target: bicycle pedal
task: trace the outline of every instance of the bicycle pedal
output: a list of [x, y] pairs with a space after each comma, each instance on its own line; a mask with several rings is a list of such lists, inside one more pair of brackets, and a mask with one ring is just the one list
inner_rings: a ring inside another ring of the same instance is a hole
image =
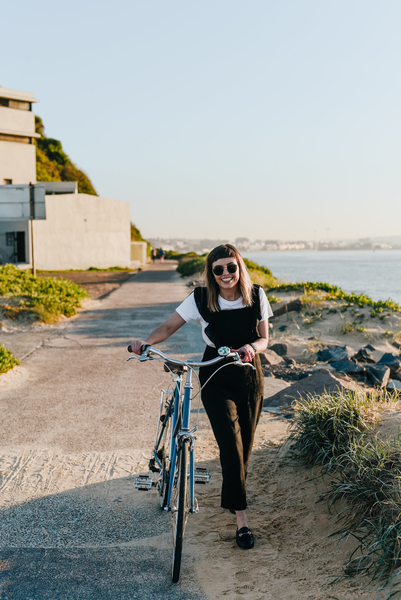
[[135, 488], [139, 490], [144, 490], [146, 491], [151, 489], [153, 484], [152, 478], [148, 475], [139, 475], [135, 480]]
[[195, 479], [195, 483], [199, 483], [204, 484], [209, 482], [210, 480], [210, 473], [207, 469], [203, 468], [195, 468], [195, 474], [194, 472]]

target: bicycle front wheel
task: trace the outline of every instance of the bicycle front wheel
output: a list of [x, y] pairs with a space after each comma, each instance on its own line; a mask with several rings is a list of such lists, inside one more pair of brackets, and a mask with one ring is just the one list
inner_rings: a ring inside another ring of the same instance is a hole
[[190, 508], [190, 492], [187, 478], [189, 454], [189, 440], [183, 440], [182, 446], [179, 455], [177, 474], [176, 493], [176, 497], [174, 517], [173, 558], [172, 579], [174, 583], [178, 582], [180, 574], [182, 551], [185, 528]]

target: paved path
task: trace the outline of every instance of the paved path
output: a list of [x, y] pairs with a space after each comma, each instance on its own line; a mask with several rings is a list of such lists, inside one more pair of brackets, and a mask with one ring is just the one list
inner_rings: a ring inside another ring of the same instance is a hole
[[[0, 407], [2, 418], [0, 437], [1, 462], [0, 467], [1, 516], [0, 527], [0, 599], [25, 600], [33, 599], [72, 600], [84, 599], [123, 600], [147, 598], [189, 600], [206, 599], [196, 581], [190, 549], [185, 555], [182, 582], [174, 587], [170, 578], [169, 521], [149, 495], [134, 491], [134, 474], [146, 470], [147, 459], [153, 442], [160, 386], [169, 384], [169, 377], [153, 363], [125, 362], [127, 344], [130, 339], [143, 336], [156, 325], [167, 318], [188, 291], [173, 269], [175, 265], [167, 263], [150, 267], [134, 276], [108, 297], [66, 324], [24, 335], [20, 333], [1, 341], [12, 348], [18, 347], [26, 357], [16, 371], [0, 378]], [[187, 325], [174, 335], [164, 349], [174, 354], [199, 355], [203, 347], [198, 325]]]

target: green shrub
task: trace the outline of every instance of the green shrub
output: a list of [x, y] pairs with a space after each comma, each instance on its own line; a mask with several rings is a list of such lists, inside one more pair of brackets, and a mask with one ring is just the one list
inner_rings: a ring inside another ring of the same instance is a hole
[[176, 270], [183, 276], [190, 276], [204, 272], [205, 265], [206, 263], [206, 259], [198, 256], [199, 257], [180, 262]]
[[78, 285], [67, 279], [36, 277], [32, 275], [29, 271], [24, 271], [19, 269], [13, 265], [10, 264], [0, 267], [0, 295], [8, 297], [13, 296], [22, 298], [24, 307], [37, 313], [39, 317], [42, 321], [48, 322], [61, 315], [69, 317], [76, 314], [76, 310], [80, 305], [81, 300], [87, 296], [87, 292]]
[[35, 116], [35, 126], [36, 132], [40, 134], [40, 138], [35, 139], [36, 149], [36, 174], [38, 182], [55, 181], [78, 181], [78, 192], [94, 195], [98, 195], [97, 194], [91, 182], [85, 173], [77, 168], [65, 153], [59, 140], [46, 137], [44, 133], [44, 126], [40, 117]]
[[6, 373], [8, 371], [13, 368], [21, 362], [18, 359], [14, 357], [13, 353], [1, 344], [0, 345], [0, 374]]
[[372, 419], [371, 404], [373, 399], [362, 391], [339, 391], [333, 394], [325, 393], [318, 397], [314, 396], [299, 400], [295, 405], [295, 417], [291, 427], [290, 439], [293, 440], [292, 452], [299, 462], [307, 466], [322, 465], [328, 470], [336, 468], [338, 458], [368, 429]]

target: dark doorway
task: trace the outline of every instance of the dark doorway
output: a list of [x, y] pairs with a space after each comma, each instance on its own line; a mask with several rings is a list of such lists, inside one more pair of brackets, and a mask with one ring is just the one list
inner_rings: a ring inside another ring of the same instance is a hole
[[12, 255], [10, 258], [13, 263], [26, 263], [26, 251], [25, 234], [24, 230], [19, 232], [6, 232], [6, 242], [7, 246], [12, 246], [14, 247]]

